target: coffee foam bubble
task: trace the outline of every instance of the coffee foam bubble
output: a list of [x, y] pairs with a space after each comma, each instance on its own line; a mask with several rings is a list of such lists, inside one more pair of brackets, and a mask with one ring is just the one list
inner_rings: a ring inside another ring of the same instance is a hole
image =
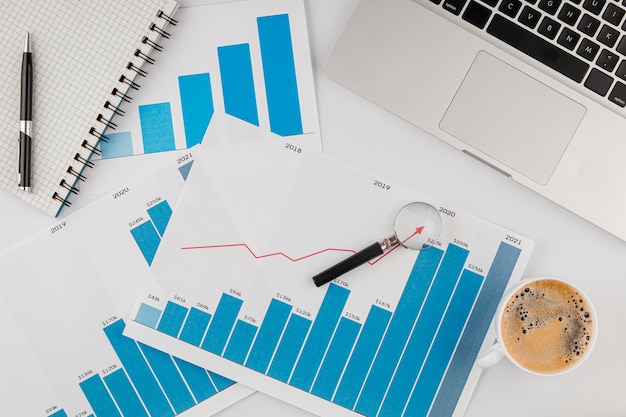
[[542, 373], [555, 373], [569, 368], [582, 358], [590, 345], [593, 331], [593, 319], [588, 301], [574, 288], [560, 281], [547, 279], [532, 282], [515, 293], [507, 302], [501, 324], [503, 342], [511, 355], [519, 364], [528, 369]]

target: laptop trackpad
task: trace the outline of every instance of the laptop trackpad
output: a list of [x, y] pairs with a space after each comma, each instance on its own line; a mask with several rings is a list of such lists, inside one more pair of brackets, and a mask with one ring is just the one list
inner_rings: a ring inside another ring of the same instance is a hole
[[482, 50], [477, 56], [442, 120], [439, 127], [443, 130], [518, 172], [542, 184], [547, 183], [584, 115], [586, 110], [583, 106], [489, 54]]

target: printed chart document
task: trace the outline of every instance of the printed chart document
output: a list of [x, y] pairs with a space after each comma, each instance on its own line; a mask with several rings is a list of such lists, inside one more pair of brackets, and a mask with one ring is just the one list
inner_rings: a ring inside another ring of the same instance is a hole
[[142, 87], [139, 91], [133, 91], [133, 101], [124, 105], [125, 117], [115, 119], [116, 130], [107, 132], [108, 143], [101, 143], [102, 158], [106, 159], [189, 148], [203, 141], [207, 130], [216, 115], [228, 115], [234, 122], [225, 127], [230, 132], [229, 140], [263, 139], [275, 135], [289, 137], [301, 147], [321, 151], [321, 140], [304, 4], [303, 0], [248, 0], [183, 8], [175, 15], [180, 24], [167, 30], [173, 33], [171, 39], [162, 40], [163, 52], [156, 52], [160, 65], [147, 66], [148, 77], [137, 76], [136, 82]]
[[122, 317], [130, 310], [143, 284], [193, 160], [192, 149], [180, 155], [168, 166], [145, 179], [125, 185], [58, 222], [21, 244], [3, 253], [0, 260], [0, 326], [4, 335], [0, 341], [0, 399], [3, 415], [31, 417], [98, 416], [167, 416], [206, 417], [253, 392], [231, 380], [124, 336], [125, 321]]
[[[272, 142], [262, 141], [201, 149], [153, 265], [148, 282], [129, 319], [126, 334], [319, 415], [415, 416], [426, 415], [451, 415], [463, 411], [480, 373], [473, 363], [484, 342], [498, 303], [510, 280], [519, 280], [535, 243], [529, 239], [407, 189], [303, 149], [287, 139], [278, 138]], [[318, 289], [310, 278], [358, 250], [391, 235], [395, 215], [402, 206], [413, 201], [426, 201], [438, 209], [443, 222], [443, 232], [430, 248], [419, 252], [399, 247]]]

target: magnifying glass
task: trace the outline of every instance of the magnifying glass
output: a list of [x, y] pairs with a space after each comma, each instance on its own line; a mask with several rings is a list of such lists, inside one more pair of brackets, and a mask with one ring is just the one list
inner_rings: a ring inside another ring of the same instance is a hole
[[442, 226], [441, 216], [436, 208], [426, 202], [414, 202], [406, 205], [399, 210], [394, 223], [394, 234], [380, 241], [373, 244], [313, 277], [314, 284], [319, 287], [359, 266], [400, 246], [414, 250], [423, 250], [429, 248], [438, 238], [441, 232]]

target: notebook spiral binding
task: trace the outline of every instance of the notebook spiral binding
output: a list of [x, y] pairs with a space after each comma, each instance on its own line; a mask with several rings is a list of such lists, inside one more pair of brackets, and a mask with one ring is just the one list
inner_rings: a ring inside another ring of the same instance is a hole
[[136, 81], [136, 77], [146, 77], [149, 73], [141, 67], [145, 64], [155, 64], [155, 59], [150, 56], [152, 51], [160, 52], [164, 49], [158, 42], [161, 37], [169, 39], [171, 35], [165, 30], [168, 25], [177, 25], [177, 21], [159, 9], [155, 15], [155, 21], [148, 26], [149, 32], [142, 38], [140, 46], [132, 54], [132, 58], [127, 64], [124, 72], [118, 80], [118, 84], [110, 93], [111, 99], [106, 101], [103, 106], [102, 113], [98, 114], [95, 120], [97, 123], [89, 129], [88, 134], [89, 139], [85, 139], [80, 146], [85, 149], [85, 156], [77, 152], [73, 159], [77, 163], [72, 163], [66, 170], [66, 177], [59, 182], [59, 190], [53, 193], [52, 199], [59, 201], [62, 206], [69, 207], [72, 203], [67, 199], [71, 196], [79, 193], [78, 183], [87, 179], [83, 173], [86, 168], [93, 168], [94, 164], [90, 159], [95, 155], [100, 155], [101, 151], [98, 147], [101, 141], [108, 142], [107, 129], [115, 130], [117, 125], [112, 121], [114, 117], [122, 117], [126, 114], [121, 108], [124, 102], [129, 103], [133, 100], [129, 95], [130, 90], [139, 90], [140, 86]]

